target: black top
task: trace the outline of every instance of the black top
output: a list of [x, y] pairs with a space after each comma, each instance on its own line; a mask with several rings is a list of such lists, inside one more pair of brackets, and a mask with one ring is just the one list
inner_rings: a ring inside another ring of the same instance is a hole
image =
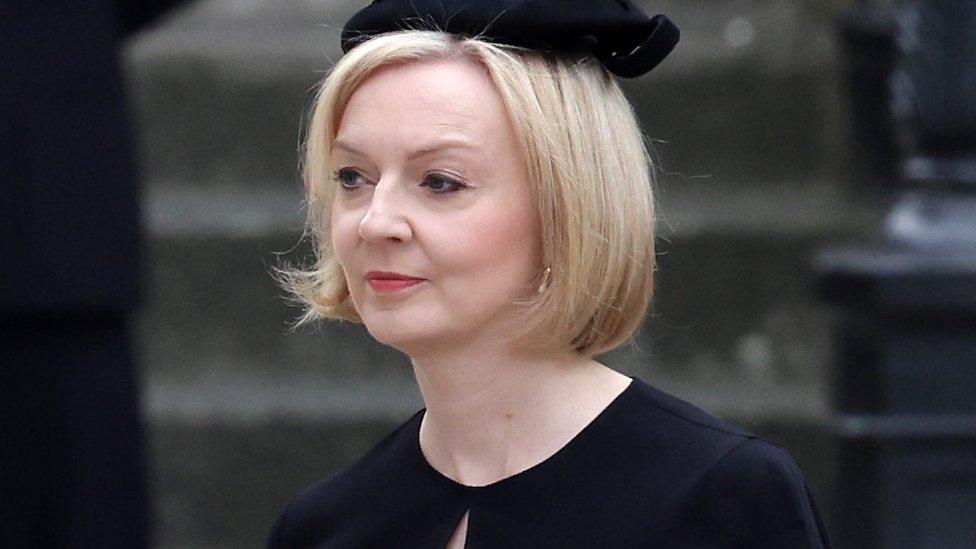
[[349, 468], [325, 482], [311, 486], [295, 497], [278, 519], [269, 539], [269, 548], [329, 547], [334, 548], [393, 547], [443, 548], [468, 509], [467, 548], [779, 547], [800, 548], [827, 547], [827, 538], [816, 507], [798, 467], [786, 451], [747, 432], [725, 424], [694, 407], [636, 379], [568, 444], [546, 460], [524, 471], [483, 487], [464, 486], [431, 468], [419, 446], [419, 428], [425, 410], [416, 413]]

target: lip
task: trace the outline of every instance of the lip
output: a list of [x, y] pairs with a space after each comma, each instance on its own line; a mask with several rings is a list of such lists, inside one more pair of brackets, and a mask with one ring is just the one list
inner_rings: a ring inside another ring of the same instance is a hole
[[404, 280], [378, 279], [368, 279], [367, 281], [371, 288], [378, 293], [394, 293], [407, 290], [424, 282], [425, 281], [420, 279]]
[[406, 290], [416, 286], [426, 281], [426, 279], [405, 275], [400, 273], [383, 271], [370, 271], [365, 274], [365, 279], [373, 290], [379, 293], [394, 293]]
[[381, 280], [411, 280], [422, 281], [424, 279], [395, 272], [381, 271], [369, 271], [365, 273], [365, 278], [368, 280], [376, 279]]

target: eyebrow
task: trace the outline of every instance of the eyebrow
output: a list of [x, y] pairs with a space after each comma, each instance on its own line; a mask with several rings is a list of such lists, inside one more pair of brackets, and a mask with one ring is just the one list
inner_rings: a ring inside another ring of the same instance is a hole
[[[442, 151], [452, 149], [476, 150], [479, 148], [467, 140], [454, 138], [448, 138], [433, 142], [420, 148], [411, 151], [407, 156], [407, 160], [410, 161]], [[334, 138], [332, 145], [332, 149], [341, 149], [360, 156], [368, 156], [367, 154], [342, 138]]]

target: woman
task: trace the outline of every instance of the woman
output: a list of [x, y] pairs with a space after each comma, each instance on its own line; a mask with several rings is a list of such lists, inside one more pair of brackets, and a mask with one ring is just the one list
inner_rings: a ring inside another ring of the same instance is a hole
[[[268, 544], [272, 547], [817, 547], [827, 544], [813, 503], [795, 463], [783, 450], [591, 359], [627, 341], [642, 323], [651, 297], [653, 265], [652, 202], [649, 162], [633, 112], [611, 73], [630, 77], [651, 70], [675, 44], [678, 31], [664, 18], [648, 19], [628, 2], [552, 2], [564, 11], [539, 13], [538, 2], [458, 2], [384, 1], [366, 7], [345, 26], [344, 55], [323, 84], [310, 123], [304, 162], [311, 231], [317, 238], [318, 263], [312, 272], [285, 272], [284, 282], [309, 305], [305, 320], [323, 317], [361, 321], [375, 339], [409, 355], [426, 406], [345, 471], [295, 496], [278, 520]], [[445, 32], [395, 29], [431, 18]]]

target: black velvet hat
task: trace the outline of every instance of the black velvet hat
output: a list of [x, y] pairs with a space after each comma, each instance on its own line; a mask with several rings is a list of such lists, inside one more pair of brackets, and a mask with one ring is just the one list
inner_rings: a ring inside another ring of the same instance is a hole
[[376, 0], [355, 14], [342, 29], [341, 43], [344, 53], [376, 34], [409, 29], [436, 29], [460, 35], [479, 36], [492, 42], [540, 50], [592, 53], [609, 71], [621, 77], [632, 78], [646, 73], [655, 67], [672, 51], [679, 39], [679, 29], [663, 15], [647, 16], [630, 0]]

